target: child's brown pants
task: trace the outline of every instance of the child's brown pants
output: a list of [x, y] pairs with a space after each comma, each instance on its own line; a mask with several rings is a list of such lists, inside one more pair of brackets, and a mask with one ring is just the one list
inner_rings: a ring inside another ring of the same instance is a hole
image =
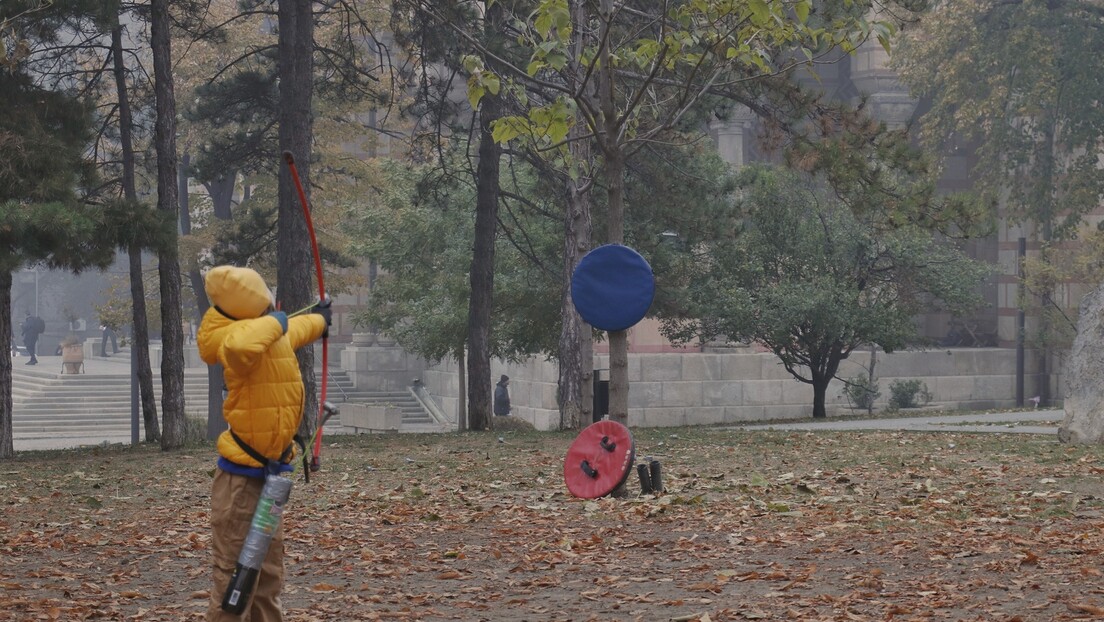
[[282, 522], [274, 536], [261, 569], [251, 604], [240, 617], [223, 611], [220, 605], [235, 569], [239, 553], [249, 529], [256, 506], [265, 480], [231, 474], [216, 468], [211, 497], [212, 548], [214, 568], [214, 579], [207, 616], [208, 622], [282, 622], [280, 595], [283, 583], [284, 532]]

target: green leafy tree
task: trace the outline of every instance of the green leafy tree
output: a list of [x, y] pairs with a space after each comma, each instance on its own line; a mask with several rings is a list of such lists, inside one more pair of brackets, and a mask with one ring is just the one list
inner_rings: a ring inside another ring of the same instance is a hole
[[[756, 0], [748, 3], [684, 2], [631, 8], [606, 1], [573, 7], [565, 0], [542, 2], [514, 15], [520, 31], [516, 38], [531, 52], [524, 66], [507, 64], [501, 56], [482, 67], [476, 58], [470, 59], [469, 97], [474, 101], [497, 88], [528, 104], [524, 113], [504, 117], [495, 124], [494, 138], [499, 141], [530, 141], [546, 152], [561, 154], [570, 147], [566, 139], [575, 123], [584, 122], [587, 132], [571, 139], [593, 141], [607, 200], [606, 243], [625, 243], [626, 165], [636, 152], [718, 97], [746, 105], [798, 136], [802, 122], [790, 115], [798, 98], [782, 101], [793, 89], [780, 88], [767, 94], [768, 84], [784, 84], [791, 69], [839, 49], [850, 50], [870, 36], [886, 42], [894, 30], [891, 24], [866, 20], [871, 3], [850, 1], [814, 3], [803, 0]], [[627, 332], [610, 333], [610, 418], [626, 422], [628, 401]], [[804, 98], [800, 116], [814, 109]], [[589, 33], [578, 39], [576, 29]], [[771, 95], [782, 102], [773, 106]]]
[[[1104, 173], [1099, 164], [1100, 138], [1104, 133], [1104, 110], [1100, 105], [1104, 67], [1100, 55], [1085, 52], [1104, 48], [1103, 9], [1098, 3], [1064, 0], [1044, 2], [966, 0], [934, 3], [907, 32], [892, 61], [902, 80], [932, 105], [921, 119], [923, 140], [933, 151], [971, 156], [971, 178], [978, 192], [989, 204], [999, 204], [1010, 222], [1029, 224], [1028, 233], [1039, 243], [1041, 264], [1051, 263], [1052, 243], [1077, 238], [1085, 214], [1099, 207], [1104, 191]], [[1040, 364], [1043, 375], [1049, 367], [1048, 349], [1062, 344], [1062, 326], [1053, 324], [1054, 288], [1046, 285], [1036, 292], [1041, 309], [1038, 340], [1043, 346]], [[1049, 383], [1042, 383], [1041, 396], [1048, 398]], [[1045, 285], [1045, 277], [1034, 281], [1034, 286]]]
[[121, 331], [124, 327], [129, 326], [132, 320], [132, 306], [126, 284], [120, 278], [112, 278], [107, 288], [102, 293], [102, 301], [92, 304], [100, 324], [117, 332]]
[[1036, 223], [1041, 240], [1074, 237], [1086, 213], [1098, 207], [1104, 190], [1104, 173], [1098, 165], [1099, 139], [1104, 133], [1104, 112], [1098, 103], [1104, 65], [1100, 59], [1084, 52], [1104, 47], [1104, 33], [1100, 26], [1104, 7], [1074, 0], [1039, 2], [1018, 0], [996, 3], [973, 0], [936, 3], [909, 29], [893, 56], [893, 66], [917, 95], [931, 100], [931, 107], [922, 117], [922, 137], [936, 153], [973, 153], [972, 180], [993, 204], [999, 201], [1012, 221]]
[[[158, 40], [167, 41], [168, 32], [166, 6], [155, 2], [149, 15], [138, 5], [121, 1], [63, 0], [49, 3], [15, 2], [16, 7], [38, 5], [36, 10], [24, 13], [23, 30], [30, 41], [22, 61], [22, 69], [42, 84], [63, 85], [87, 96], [96, 106], [98, 130], [90, 147], [104, 183], [92, 192], [110, 209], [138, 216], [134, 221], [116, 217], [112, 229], [123, 233], [117, 242], [127, 250], [132, 279], [131, 290], [135, 315], [133, 326], [140, 391], [147, 441], [160, 438], [148, 351], [149, 333], [143, 309], [147, 297], [142, 280], [142, 251], [154, 249], [162, 256], [157, 269], [164, 273], [176, 271], [172, 230], [138, 229], [138, 225], [157, 219], [140, 213], [150, 208], [138, 199], [144, 166], [155, 161], [162, 168], [174, 168], [172, 152], [159, 145], [162, 157], [146, 157], [149, 137], [147, 120], [161, 130], [176, 117], [171, 110], [166, 111], [166, 102], [172, 103], [171, 86], [163, 51], [167, 45], [154, 45]], [[177, 431], [183, 422], [181, 345], [170, 330], [165, 341], [164, 371], [166, 420]], [[162, 112], [155, 112], [151, 84], [145, 71], [134, 71], [135, 50], [125, 46], [141, 47], [147, 36], [143, 24], [160, 20], [166, 25], [151, 27], [154, 74], [161, 74], [155, 85]], [[179, 280], [167, 273], [158, 296], [166, 306], [164, 313], [177, 316]], [[160, 189], [158, 195], [164, 206], [175, 206], [174, 187]], [[193, 2], [173, 3], [177, 13], [196, 10]], [[172, 128], [158, 135], [172, 141]]]
[[[475, 195], [470, 176], [449, 176], [457, 162], [444, 166], [410, 166], [390, 161], [379, 162], [368, 195], [352, 205], [349, 222], [358, 255], [376, 258], [383, 272], [376, 282], [367, 309], [356, 317], [359, 324], [385, 331], [407, 349], [433, 361], [450, 356], [462, 361], [466, 351], [470, 287], [464, 258], [471, 253]], [[491, 350], [492, 356], [510, 360], [534, 353], [556, 358], [562, 351], [556, 338], [562, 321], [559, 284], [564, 281], [562, 225], [557, 181], [540, 174], [540, 170], [514, 160], [505, 181], [496, 242]], [[682, 249], [731, 231], [733, 226], [722, 222], [719, 210], [730, 187], [727, 167], [707, 145], [675, 147], [657, 144], [649, 157], [635, 160], [629, 170], [630, 196], [636, 206], [627, 223], [628, 238], [651, 259], [659, 285], [657, 308], [675, 310], [683, 308], [672, 286], [681, 282], [692, 259]], [[446, 156], [460, 160], [468, 150], [459, 142]], [[668, 242], [670, 231], [680, 231], [676, 246]]]
[[[89, 106], [67, 93], [45, 90], [37, 86], [24, 74], [0, 67], [0, 106], [5, 112], [0, 118], [0, 144], [5, 154], [0, 169], [0, 350], [10, 351], [12, 338], [11, 307], [12, 272], [25, 265], [39, 263], [52, 267], [79, 270], [94, 266], [105, 266], [113, 259], [112, 246], [101, 244], [104, 217], [102, 210], [76, 201], [75, 190], [91, 185], [92, 168], [83, 156], [91, 138], [91, 116]], [[0, 459], [14, 456], [12, 432], [11, 358], [3, 355], [0, 359]]]
[[467, 317], [466, 309], [468, 284], [464, 272], [455, 268], [464, 265], [462, 246], [470, 243], [470, 211], [460, 206], [472, 199], [469, 193], [458, 190], [437, 195], [453, 203], [451, 207], [416, 202], [417, 184], [427, 171], [395, 162], [380, 162], [379, 181], [372, 193], [372, 199], [354, 207], [351, 213], [355, 252], [360, 256], [375, 258], [383, 272], [376, 278], [367, 307], [353, 315], [356, 323], [391, 336], [405, 349], [434, 362], [450, 356], [462, 361], [465, 348]]
[[[393, 20], [397, 40], [411, 58], [418, 87], [412, 108], [420, 120], [415, 137], [415, 157], [433, 159], [441, 168], [464, 164], [449, 174], [471, 176], [476, 192], [475, 234], [469, 262], [468, 358], [465, 363], [468, 409], [473, 429], [487, 429], [491, 422], [490, 368], [498, 326], [492, 319], [498, 289], [495, 280], [497, 226], [503, 222], [498, 212], [503, 203], [503, 178], [512, 175], [513, 158], [534, 163], [530, 153], [514, 153], [504, 159], [505, 149], [493, 137], [493, 126], [500, 117], [511, 112], [506, 106], [517, 106], [519, 101], [499, 96], [500, 80], [490, 72], [476, 76], [471, 73], [473, 65], [496, 67], [500, 58], [522, 63], [513, 40], [517, 30], [509, 17], [517, 11], [527, 11], [526, 2], [492, 3], [485, 6], [436, 0], [401, 0], [393, 4]], [[449, 136], [464, 136], [473, 149], [466, 161], [443, 157], [444, 146], [449, 143]], [[456, 97], [464, 80], [478, 80], [480, 97], [468, 100], [477, 117], [462, 107], [463, 97]], [[561, 399], [570, 401], [578, 411], [580, 380], [577, 373], [571, 385], [576, 390], [564, 392], [561, 384]], [[577, 317], [575, 322], [565, 329], [583, 335]], [[568, 253], [582, 253], [585, 247], [565, 246]], [[567, 227], [576, 224], [576, 219], [562, 221]], [[586, 232], [589, 246], [589, 225], [578, 227]], [[575, 366], [581, 365], [581, 357], [574, 357]]]
[[739, 173], [740, 198], [733, 206], [734, 216], [744, 221], [734, 238], [706, 245], [684, 292], [689, 312], [682, 318], [665, 320], [664, 332], [679, 343], [725, 335], [730, 339], [761, 343], [778, 356], [786, 370], [797, 380], [811, 385], [814, 392], [813, 417], [825, 417], [825, 394], [841, 363], [859, 345], [874, 344], [889, 352], [923, 342], [913, 319], [917, 313], [935, 307], [961, 314], [980, 303], [975, 291], [989, 269], [951, 246], [935, 242], [930, 232], [914, 225], [883, 232], [861, 220], [823, 188], [786, 170], [752, 166]]
[[1039, 310], [1047, 317], [1051, 332], [1049, 345], [1065, 350], [1071, 346], [1076, 335], [1079, 307], [1085, 290], [1104, 282], [1104, 231], [1098, 229], [1081, 234], [1076, 245], [1055, 242], [1048, 245], [1047, 253], [1033, 257], [1029, 256], [1024, 259], [1024, 284], [1026, 291], [1037, 295], [1043, 292], [1055, 292], [1050, 305]]
[[[322, 251], [327, 293], [346, 291], [350, 285], [339, 269], [351, 265], [338, 215], [327, 209], [355, 184], [344, 163], [360, 155], [356, 150], [372, 142], [377, 129], [367, 122], [374, 107], [386, 102], [388, 86], [380, 60], [386, 56], [371, 34], [386, 14], [375, 2], [358, 0], [333, 4], [216, 0], [207, 4], [203, 19], [188, 25], [191, 35], [184, 42], [183, 59], [173, 67], [179, 71], [181, 100], [188, 102], [181, 127], [183, 153], [181, 178], [192, 176], [209, 190], [198, 210], [181, 211], [186, 254], [181, 256], [200, 312], [210, 307], [202, 288], [201, 268], [212, 263], [231, 262], [256, 267], [278, 285], [282, 304], [300, 308], [317, 289], [310, 283], [313, 263], [302, 212], [280, 152], [293, 152], [308, 196], [316, 185], [327, 190], [312, 203], [311, 217]], [[298, 352], [308, 388], [308, 410], [314, 410], [312, 349]], [[214, 434], [222, 425], [220, 394], [213, 392], [209, 400], [209, 430]], [[232, 209], [239, 189], [246, 209]], [[220, 370], [211, 369], [212, 387], [222, 384], [213, 378]], [[210, 205], [212, 214], [199, 211]]]
[[[565, 205], [564, 258], [568, 274], [591, 243], [589, 206], [591, 189], [601, 187], [608, 206], [605, 241], [626, 241], [625, 172], [634, 156], [675, 128], [703, 124], [711, 113], [723, 118], [733, 102], [749, 107], [768, 123], [768, 144], [802, 149], [804, 165], [828, 168], [838, 182], [859, 178], [865, 185], [852, 184], [853, 200], [893, 207], [901, 198], [887, 191], [880, 170], [891, 164], [886, 155], [891, 148], [904, 156], [891, 165], [904, 168], [917, 161], [903, 148], [908, 137], [890, 136], [861, 113], [803, 90], [790, 77], [796, 67], [821, 61], [873, 37], [886, 44], [895, 29], [891, 22], [866, 20], [871, 2], [824, 2], [677, 3], [645, 7], [569, 1], [494, 3], [511, 17], [504, 21], [502, 47], [491, 47], [472, 29], [463, 5], [425, 0], [408, 0], [402, 13], [421, 35], [416, 41], [451, 72], [423, 72], [436, 93], [451, 94], [456, 73], [467, 78], [470, 104], [482, 106], [482, 97], [493, 96], [505, 116], [494, 124], [494, 139], [508, 144], [507, 153], [525, 153], [546, 159], [542, 174], [561, 177]], [[560, 388], [565, 417], [571, 402], [578, 399], [585, 369], [579, 362], [589, 334], [578, 330], [565, 283]], [[623, 418], [627, 399], [623, 333], [611, 337], [611, 411]], [[941, 203], [932, 203], [927, 217], [949, 223]], [[444, 95], [429, 110], [451, 112]], [[457, 58], [465, 58], [462, 69], [455, 68]]]
[[[469, 324], [470, 279], [466, 269], [471, 256], [476, 190], [461, 178], [452, 178], [429, 166], [408, 166], [392, 161], [379, 162], [379, 182], [369, 200], [355, 206], [349, 224], [356, 241], [353, 247], [358, 255], [374, 258], [381, 268], [366, 309], [354, 316], [358, 324], [370, 326], [394, 338], [405, 349], [434, 362], [450, 356], [463, 363], [466, 358]], [[506, 211], [508, 223], [497, 238], [494, 305], [490, 312], [494, 329], [489, 345], [493, 357], [516, 361], [530, 353], [554, 353], [558, 314], [549, 312], [558, 296], [548, 296], [557, 289], [559, 244], [554, 220], [532, 214], [533, 205], [515, 205]], [[511, 187], [514, 194], [533, 196], [531, 174], [526, 188]], [[552, 257], [551, 267], [544, 263]]]

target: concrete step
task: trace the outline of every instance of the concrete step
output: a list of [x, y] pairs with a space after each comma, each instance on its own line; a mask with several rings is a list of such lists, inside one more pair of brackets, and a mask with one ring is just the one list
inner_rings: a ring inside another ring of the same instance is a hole
[[[131, 423], [130, 413], [120, 413], [104, 417], [86, 418], [74, 417], [64, 418], [60, 417], [28, 421], [20, 421], [17, 426], [13, 421], [13, 434], [25, 436], [31, 434], [53, 432], [65, 434], [85, 434], [89, 431], [114, 430], [129, 430]], [[343, 433], [344, 429], [339, 422], [331, 420], [324, 428], [324, 434]], [[140, 414], [139, 419], [140, 426], [143, 420]]]
[[[117, 435], [129, 438], [131, 414], [131, 381], [128, 373], [63, 374], [49, 366], [23, 366], [13, 371], [13, 434], [20, 438], [37, 438]], [[404, 431], [440, 431], [435, 422], [408, 391], [358, 391], [345, 370], [330, 370], [327, 399], [339, 405], [343, 402], [389, 404], [401, 409]], [[186, 369], [183, 386], [186, 412], [191, 416], [205, 416], [208, 394], [206, 369]], [[339, 434], [347, 432], [336, 419], [326, 426], [324, 434]], [[160, 408], [161, 392], [160, 373], [154, 373], [155, 396]], [[316, 377], [320, 377], [321, 369], [315, 369]]]
[[[79, 395], [36, 395], [17, 398], [12, 397], [14, 410], [26, 409], [59, 408], [97, 406], [115, 404], [129, 404], [131, 399], [130, 391], [116, 394]], [[207, 401], [207, 391], [187, 391], [182, 394], [186, 402]], [[155, 391], [154, 395], [156, 400], [160, 401], [163, 397], [161, 391]]]

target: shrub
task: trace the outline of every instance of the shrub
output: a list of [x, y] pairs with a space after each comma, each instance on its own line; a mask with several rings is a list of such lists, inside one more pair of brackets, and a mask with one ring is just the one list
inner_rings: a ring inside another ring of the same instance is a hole
[[503, 417], [493, 417], [493, 427], [494, 431], [503, 432], [525, 432], [534, 431], [535, 427], [527, 421], [514, 416], [507, 416]]
[[889, 408], [895, 410], [900, 409], [921, 407], [930, 402], [933, 397], [925, 383], [916, 379], [910, 380], [898, 380], [891, 383], [889, 387], [891, 394], [889, 401]]
[[868, 375], [864, 373], [847, 379], [846, 384], [843, 391], [843, 395], [847, 398], [853, 409], [857, 409], [871, 412], [875, 401], [881, 396], [879, 384], [876, 380], [872, 382]]

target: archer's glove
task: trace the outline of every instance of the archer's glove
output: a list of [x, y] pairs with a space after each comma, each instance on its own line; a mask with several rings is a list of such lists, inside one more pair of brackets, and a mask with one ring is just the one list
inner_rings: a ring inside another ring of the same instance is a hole
[[332, 301], [328, 296], [323, 300], [322, 300], [313, 307], [311, 309], [311, 313], [319, 314], [325, 319], [327, 328], [323, 334], [323, 338], [328, 338], [328, 329], [332, 324]]

